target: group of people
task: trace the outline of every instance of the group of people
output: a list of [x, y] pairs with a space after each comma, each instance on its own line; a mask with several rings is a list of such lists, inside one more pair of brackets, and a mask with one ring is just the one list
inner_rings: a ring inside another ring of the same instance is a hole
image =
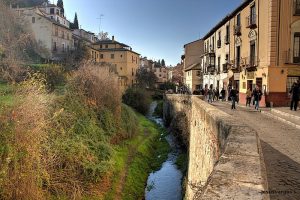
[[298, 81], [294, 83], [290, 91], [289, 91], [291, 98], [290, 110], [298, 111], [297, 110], [300, 94], [300, 82], [298, 79]]
[[212, 103], [214, 101], [219, 101], [221, 99], [223, 102], [225, 99], [225, 92], [226, 94], [224, 87], [220, 92], [218, 88], [213, 88], [213, 87], [212, 83], [208, 88], [208, 85], [205, 85], [205, 89], [204, 87], [200, 92], [201, 96], [202, 94], [206, 100], [210, 103]]
[[[251, 103], [252, 101], [254, 106], [255, 104], [255, 109], [258, 110], [259, 110], [259, 104], [261, 100], [262, 95], [262, 91], [260, 90], [259, 86], [256, 86], [254, 90], [252, 92], [250, 88], [248, 88], [246, 95], [246, 105], [247, 107], [249, 104], [249, 108], [251, 105]], [[236, 102], [238, 102], [239, 95], [237, 94], [239, 93], [234, 86], [232, 87], [230, 87], [229, 94], [229, 99], [230, 99], [232, 103], [231, 105], [231, 109], [236, 109]]]
[[[213, 88], [212, 84], [208, 87], [207, 83], [204, 88], [199, 91], [197, 91], [197, 95], [203, 95], [205, 99], [209, 102], [207, 103], [211, 103], [214, 101], [219, 101], [220, 99], [225, 102], [226, 98], [226, 92], [224, 88], [223, 87], [221, 91], [220, 92], [218, 88]], [[263, 93], [259, 86], [256, 86], [253, 91], [249, 88], [247, 89], [246, 96], [246, 106], [252, 107], [251, 106], [252, 103], [257, 111], [260, 109], [260, 102], [262, 98], [263, 94]], [[298, 105], [300, 98], [300, 82], [298, 79], [298, 81], [294, 83], [290, 91], [289, 91], [291, 99], [290, 109], [296, 111], [298, 107]], [[228, 100], [232, 101], [231, 108], [232, 109], [236, 109], [236, 105], [239, 101], [239, 91], [233, 86], [229, 86], [228, 89]]]

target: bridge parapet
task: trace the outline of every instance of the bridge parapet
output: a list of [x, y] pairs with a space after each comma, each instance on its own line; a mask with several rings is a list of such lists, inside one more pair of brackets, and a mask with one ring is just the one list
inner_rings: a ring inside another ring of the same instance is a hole
[[236, 121], [229, 115], [209, 104], [201, 100], [202, 96], [176, 95], [166, 95], [164, 102], [164, 118], [170, 121], [179, 112], [184, 112], [187, 118], [189, 137], [189, 153], [188, 182], [186, 192], [187, 200], [198, 199], [254, 199], [264, 199], [260, 191], [264, 191], [262, 171], [260, 160], [259, 140], [255, 131], [249, 127], [242, 124]]

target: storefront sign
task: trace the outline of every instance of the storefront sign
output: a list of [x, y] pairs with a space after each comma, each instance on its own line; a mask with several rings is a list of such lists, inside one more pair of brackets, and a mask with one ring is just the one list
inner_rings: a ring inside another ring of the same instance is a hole
[[240, 73], [234, 73], [234, 80], [240, 80]]
[[288, 69], [288, 75], [291, 76], [300, 76], [300, 69]]
[[254, 79], [254, 72], [247, 72], [247, 79]]

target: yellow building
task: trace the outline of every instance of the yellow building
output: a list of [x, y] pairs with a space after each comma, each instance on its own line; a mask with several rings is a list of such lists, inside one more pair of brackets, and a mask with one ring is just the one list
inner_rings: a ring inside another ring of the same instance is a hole
[[[288, 93], [291, 87], [292, 83], [300, 78], [300, 0], [246, 0], [240, 6], [227, 16], [208, 33], [204, 38], [204, 46], [207, 57], [203, 57], [204, 68], [204, 72], [211, 75], [210, 79], [215, 83], [218, 75], [218, 68], [223, 66], [227, 71], [228, 86], [236, 86], [239, 91], [240, 99], [241, 103], [245, 103], [247, 88], [254, 89], [255, 86], [259, 86], [262, 90], [264, 94], [261, 102], [263, 107], [271, 105], [278, 106], [287, 106], [289, 101]], [[216, 48], [220, 43], [218, 38], [222, 39], [222, 35], [219, 37], [219, 32], [224, 27], [230, 27], [226, 32], [229, 32], [228, 43], [230, 48], [221, 51], [220, 56], [228, 54], [229, 59], [220, 59], [222, 64], [218, 64], [218, 54]]]
[[115, 40], [113, 35], [112, 40], [101, 40], [93, 44], [91, 50], [91, 58], [97, 62], [103, 62], [111, 64], [115, 67], [116, 71], [119, 76], [121, 88], [125, 89], [137, 83], [136, 77], [136, 73], [138, 68], [140, 64], [140, 57], [139, 59], [140, 54], [136, 53], [137, 52], [132, 51], [132, 48], [125, 44], [115, 41]]

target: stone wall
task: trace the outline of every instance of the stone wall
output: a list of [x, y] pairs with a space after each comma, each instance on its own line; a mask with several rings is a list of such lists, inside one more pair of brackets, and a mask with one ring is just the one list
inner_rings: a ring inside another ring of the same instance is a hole
[[263, 199], [260, 192], [264, 190], [261, 169], [259, 149], [258, 141], [256, 133], [252, 129], [237, 122], [229, 115], [223, 112], [201, 100], [201, 98], [193, 96], [177, 95], [166, 95], [164, 103], [164, 118], [170, 121], [175, 116], [177, 112], [185, 112], [188, 118], [189, 128], [189, 155], [188, 178], [188, 183], [186, 193], [187, 200], [198, 199]]

